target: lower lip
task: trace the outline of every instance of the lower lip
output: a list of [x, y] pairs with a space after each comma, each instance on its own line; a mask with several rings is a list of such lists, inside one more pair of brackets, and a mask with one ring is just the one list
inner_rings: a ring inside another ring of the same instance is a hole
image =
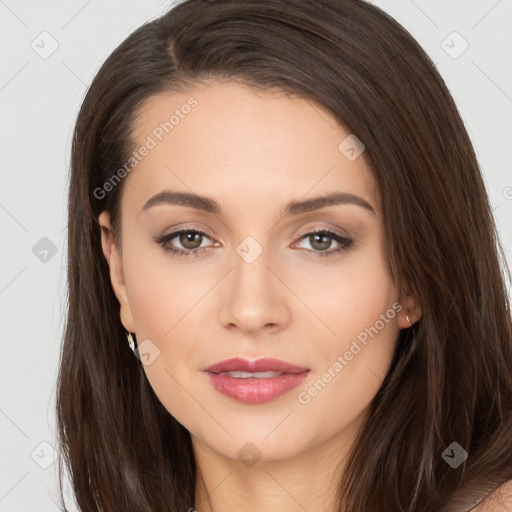
[[237, 378], [225, 375], [216, 374], [208, 372], [211, 383], [216, 390], [223, 394], [240, 402], [252, 404], [257, 404], [269, 402], [279, 397], [293, 389], [302, 383], [311, 372], [307, 370], [299, 373], [284, 373], [278, 376], [264, 379], [254, 378]]

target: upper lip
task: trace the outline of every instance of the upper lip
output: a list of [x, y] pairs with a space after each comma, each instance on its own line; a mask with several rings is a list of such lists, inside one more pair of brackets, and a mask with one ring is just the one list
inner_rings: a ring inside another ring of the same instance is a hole
[[297, 366], [278, 359], [266, 357], [254, 360], [247, 360], [242, 358], [236, 357], [219, 362], [204, 369], [205, 372], [218, 373], [232, 371], [243, 371], [253, 373], [271, 371], [286, 373], [299, 373], [308, 370], [308, 368]]

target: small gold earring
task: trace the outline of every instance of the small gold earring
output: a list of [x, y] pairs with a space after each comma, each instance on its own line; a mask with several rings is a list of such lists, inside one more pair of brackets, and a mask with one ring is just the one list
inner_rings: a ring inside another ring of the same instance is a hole
[[410, 326], [411, 324], [412, 326], [410, 319], [408, 315], [406, 315], [406, 319]]

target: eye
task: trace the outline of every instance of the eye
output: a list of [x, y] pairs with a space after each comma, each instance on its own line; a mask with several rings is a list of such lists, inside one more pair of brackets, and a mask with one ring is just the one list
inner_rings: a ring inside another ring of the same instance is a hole
[[[317, 228], [303, 235], [300, 240], [304, 240], [308, 242], [311, 248], [308, 252], [312, 252], [314, 256], [326, 257], [335, 255], [349, 249], [353, 243], [353, 240], [349, 238], [332, 231], [320, 228]], [[334, 241], [340, 246], [333, 250], [327, 250], [331, 248], [333, 241]], [[299, 243], [298, 241], [295, 245]]]
[[[201, 247], [201, 243], [205, 238], [209, 239], [207, 233], [197, 229], [180, 229], [163, 236], [154, 238], [155, 241], [167, 252], [169, 252], [177, 256], [196, 256], [204, 252], [205, 246]], [[181, 244], [182, 248], [178, 247], [171, 243], [176, 238], [176, 243]]]

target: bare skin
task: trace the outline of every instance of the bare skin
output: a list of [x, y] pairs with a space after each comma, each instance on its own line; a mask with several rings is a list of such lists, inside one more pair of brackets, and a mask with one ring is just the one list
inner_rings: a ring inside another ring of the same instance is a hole
[[[162, 404], [191, 434], [199, 479], [194, 506], [199, 512], [263, 511], [318, 512], [333, 510], [335, 493], [345, 458], [388, 369], [399, 332], [421, 318], [421, 309], [417, 297], [400, 290], [387, 271], [379, 199], [373, 177], [362, 156], [351, 161], [337, 146], [350, 134], [317, 104], [275, 92], [257, 92], [239, 84], [213, 82], [209, 87], [151, 97], [137, 118], [133, 136], [140, 146], [162, 121], [193, 96], [198, 104], [126, 175], [122, 200], [122, 253], [113, 240], [108, 212], [101, 214], [103, 252], [109, 264], [112, 285], [120, 304], [120, 316], [124, 327], [159, 355], [143, 369]], [[227, 397], [213, 388], [203, 369], [212, 364], [236, 356], [248, 359], [272, 357], [311, 369], [308, 379], [295, 389], [265, 404], [249, 404]], [[144, 203], [163, 190], [188, 192], [217, 200], [223, 212], [211, 213], [183, 205], [158, 204], [144, 210]], [[294, 215], [282, 214], [290, 201], [306, 200], [334, 192], [356, 195], [371, 208], [348, 202]], [[166, 246], [189, 251], [193, 245], [205, 250], [196, 256], [174, 256], [153, 239], [182, 228], [207, 232], [187, 242], [177, 234]], [[347, 247], [330, 237], [316, 241], [310, 231], [315, 228], [331, 231], [349, 241]], [[353, 343], [368, 328], [383, 325], [356, 350]], [[249, 453], [257, 462], [249, 467], [242, 455]], [[309, 391], [319, 379], [325, 384], [319, 391]], [[244, 254], [257, 255], [250, 263]], [[317, 256], [321, 252], [332, 252], [328, 257]]]
[[512, 480], [500, 486], [489, 494], [478, 506], [471, 510], [471, 512], [510, 512], [512, 509]]

